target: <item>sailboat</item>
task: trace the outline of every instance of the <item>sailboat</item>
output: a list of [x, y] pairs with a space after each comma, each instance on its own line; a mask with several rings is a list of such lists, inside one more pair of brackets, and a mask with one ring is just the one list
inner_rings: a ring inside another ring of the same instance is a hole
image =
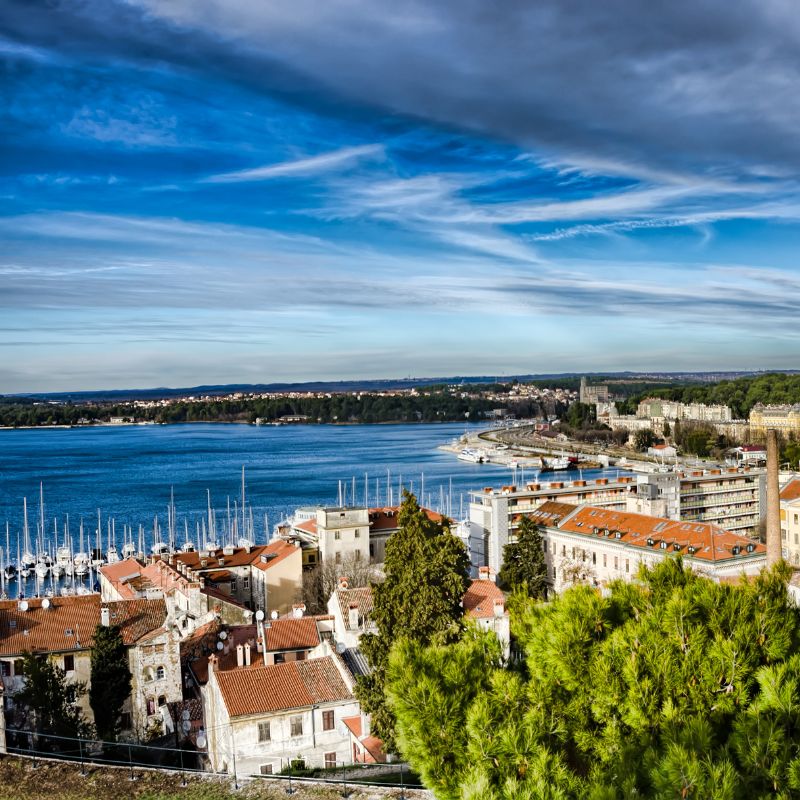
[[100, 509], [97, 509], [96, 544], [91, 553], [91, 566], [97, 569], [103, 565], [104, 561], [103, 557], [101, 535], [102, 537], [101, 516]]
[[84, 577], [88, 571], [90, 558], [88, 553], [84, 549], [84, 534], [83, 521], [81, 518], [79, 533], [79, 552], [75, 554], [73, 562], [74, 564], [74, 574], [78, 577]]
[[[64, 566], [59, 560], [56, 553], [56, 558], [50, 562], [50, 567], [51, 575], [55, 578], [61, 577], [64, 573]], [[58, 536], [57, 520], [54, 518], [54, 537], [53, 542], [57, 546]]]
[[16, 579], [17, 573], [17, 567], [11, 559], [9, 523], [6, 521], [6, 554], [8, 559], [4, 566], [3, 573], [6, 581], [10, 581]]
[[111, 564], [119, 562], [120, 558], [116, 545], [115, 526], [115, 522], [112, 518], [110, 522], [109, 541], [108, 548], [106, 554], [106, 560], [108, 564]]
[[123, 530], [123, 537], [124, 541], [122, 551], [122, 558], [125, 559], [133, 558], [136, 554], [136, 547], [133, 541], [133, 534], [131, 529], [130, 534], [130, 538], [128, 538], [128, 529], [126, 525]]
[[29, 529], [28, 525], [27, 498], [24, 498], [23, 545], [24, 549], [20, 559], [21, 573], [25, 578], [29, 577], [32, 569], [36, 562], [36, 558], [31, 549]]

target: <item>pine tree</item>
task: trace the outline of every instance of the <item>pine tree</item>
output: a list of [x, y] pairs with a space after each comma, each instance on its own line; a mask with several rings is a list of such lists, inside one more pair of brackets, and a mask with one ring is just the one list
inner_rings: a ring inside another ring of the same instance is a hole
[[98, 737], [106, 741], [114, 741], [119, 734], [121, 709], [130, 692], [131, 680], [126, 647], [123, 642], [119, 626], [110, 626], [98, 625], [95, 631], [93, 646], [91, 652], [91, 673], [92, 677], [89, 698], [94, 714]]
[[[32, 729], [40, 733], [69, 738], [86, 737], [91, 735], [92, 729], [77, 703], [86, 692], [85, 683], [67, 681], [66, 674], [57, 664], [45, 656], [36, 656], [27, 652], [23, 657], [23, 674], [25, 681], [23, 689], [14, 695], [15, 704], [28, 710], [26, 720]], [[53, 740], [53, 749], [60, 749], [58, 740]]]
[[473, 636], [454, 643], [426, 647], [405, 645], [393, 652], [386, 687], [397, 715], [397, 737], [403, 752], [440, 800], [515, 800], [520, 797], [604, 800], [682, 798], [721, 800], [800, 796], [800, 614], [787, 598], [788, 567], [783, 564], [738, 586], [720, 585], [689, 570], [677, 557], [640, 572], [640, 583], [613, 582], [607, 597], [586, 586], [571, 588], [546, 605], [530, 600], [513, 614], [513, 632], [525, 656], [524, 670], [481, 658]]
[[531, 598], [545, 598], [547, 590], [547, 573], [541, 528], [526, 515], [519, 520], [515, 542], [505, 545], [503, 565], [498, 575], [498, 580], [502, 588], [509, 590], [520, 588]]
[[360, 645], [372, 671], [358, 680], [356, 693], [365, 711], [372, 715], [372, 727], [390, 753], [395, 751], [395, 719], [384, 690], [391, 647], [402, 638], [421, 644], [436, 642], [444, 643], [456, 641], [461, 633], [463, 622], [462, 598], [469, 584], [469, 560], [463, 544], [450, 531], [447, 521], [433, 521], [421, 507], [414, 496], [406, 491], [398, 517], [398, 529], [387, 541], [384, 566], [385, 580], [372, 586], [373, 598], [372, 618], [379, 632], [362, 636]]

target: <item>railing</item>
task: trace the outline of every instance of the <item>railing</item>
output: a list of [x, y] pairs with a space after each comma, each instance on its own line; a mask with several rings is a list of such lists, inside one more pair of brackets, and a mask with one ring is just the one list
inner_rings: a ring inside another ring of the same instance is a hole
[[[404, 762], [386, 763], [333, 763], [325, 758], [260, 756], [256, 751], [246, 752], [237, 748], [229, 772], [215, 773], [207, 767], [207, 754], [192, 747], [174, 748], [124, 742], [110, 742], [94, 739], [68, 737], [6, 727], [6, 753], [32, 760], [34, 768], [38, 759], [72, 762], [85, 777], [88, 767], [109, 767], [126, 770], [134, 781], [143, 770], [162, 770], [180, 774], [185, 785], [188, 775], [227, 776], [238, 787], [242, 779], [268, 779], [282, 782], [288, 794], [293, 794], [297, 782], [336, 785], [341, 787], [342, 796], [348, 797], [353, 787], [369, 786], [399, 789], [398, 797], [405, 798], [405, 790], [424, 789], [419, 779]], [[245, 762], [261, 761], [259, 772], [244, 770], [240, 766]]]

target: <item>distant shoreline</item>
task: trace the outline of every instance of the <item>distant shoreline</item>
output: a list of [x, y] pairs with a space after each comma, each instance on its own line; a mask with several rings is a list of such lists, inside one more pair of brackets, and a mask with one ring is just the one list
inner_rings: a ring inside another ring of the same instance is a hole
[[55, 424], [51, 425], [5, 426], [0, 426], [0, 431], [15, 430], [43, 430], [68, 429], [113, 428], [150, 427], [160, 427], [190, 425], [243, 425], [257, 428], [322, 426], [343, 427], [361, 425], [377, 426], [398, 425], [437, 425], [454, 424], [481, 425], [483, 422], [455, 420], [431, 420], [427, 421], [419, 420], [401, 420], [370, 422], [366, 421], [282, 423], [276, 422], [260, 424], [238, 420], [197, 420], [183, 421], [171, 422], [152, 422], [114, 423], [101, 422], [76, 425]]

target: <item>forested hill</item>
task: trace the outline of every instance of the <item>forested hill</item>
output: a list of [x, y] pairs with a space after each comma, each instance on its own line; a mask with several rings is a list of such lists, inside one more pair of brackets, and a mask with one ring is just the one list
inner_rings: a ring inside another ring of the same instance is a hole
[[647, 396], [652, 396], [684, 402], [696, 402], [731, 406], [735, 418], [747, 418], [752, 408], [756, 403], [771, 404], [787, 404], [800, 403], [800, 374], [774, 373], [722, 381], [711, 384], [701, 384], [652, 390], [644, 394], [631, 398], [630, 405], [634, 408], [637, 402]]

